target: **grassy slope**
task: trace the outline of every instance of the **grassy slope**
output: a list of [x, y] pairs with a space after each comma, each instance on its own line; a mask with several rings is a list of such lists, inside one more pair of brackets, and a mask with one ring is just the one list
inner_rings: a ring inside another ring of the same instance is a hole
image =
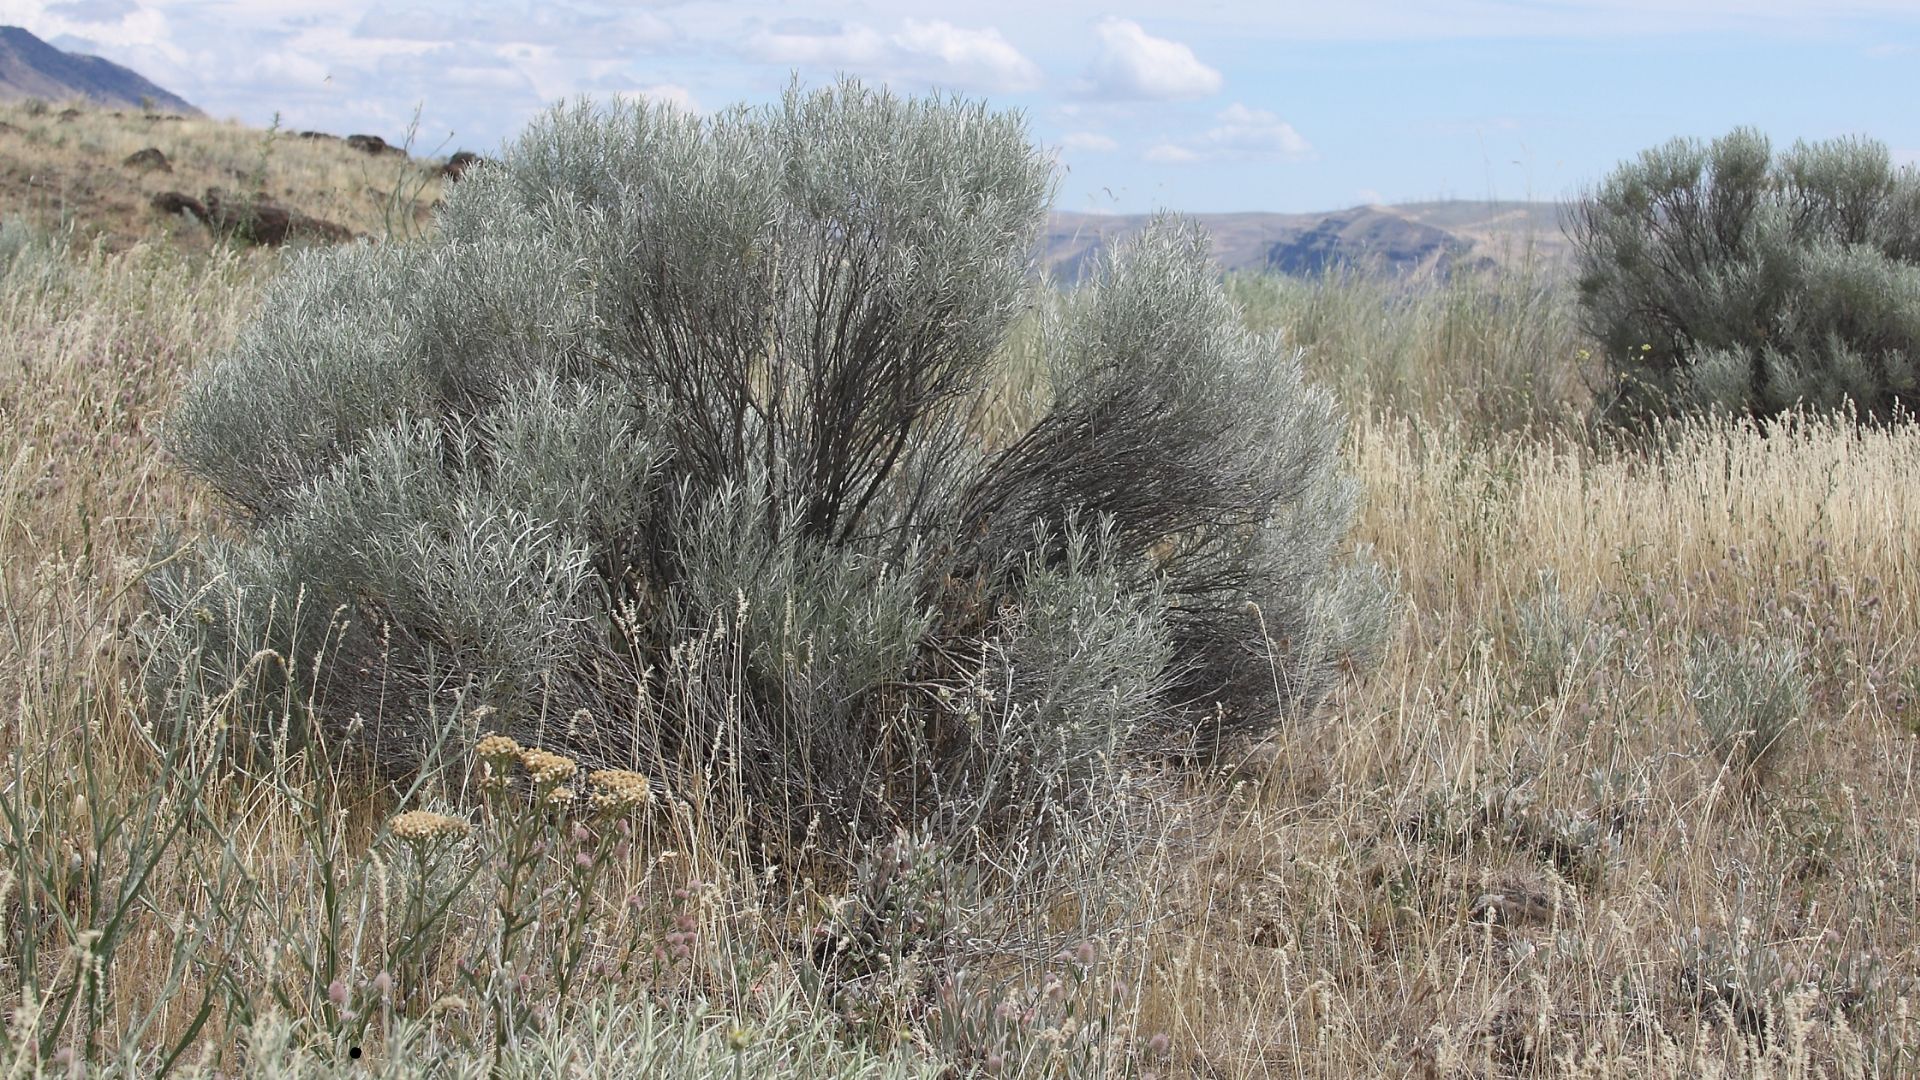
[[[210, 244], [204, 228], [161, 216], [149, 206], [153, 194], [175, 190], [200, 199], [211, 186], [233, 193], [264, 191], [273, 201], [368, 236], [403, 235], [424, 225], [439, 185], [434, 166], [395, 155], [368, 156], [336, 140], [310, 140], [203, 118], [147, 120], [140, 112], [79, 107], [77, 116], [62, 120], [63, 104], [36, 114], [25, 101], [0, 101], [0, 216], [22, 216], [48, 227], [74, 226], [85, 241], [98, 237], [112, 250], [122, 250], [140, 240], [168, 234], [176, 245], [202, 250]], [[122, 164], [131, 154], [146, 148], [158, 148], [171, 164], [173, 172], [142, 171]]]
[[[1146, 851], [1121, 866], [1062, 867], [1019, 905], [989, 890], [956, 898], [978, 936], [953, 962], [963, 984], [993, 990], [971, 1019], [1018, 1048], [1003, 1071], [1038, 1073], [1049, 1035], [1096, 1015], [1114, 1025], [1107, 1070], [1221, 1076], [1766, 1076], [1904, 1074], [1915, 1070], [1920, 733], [1920, 432], [1859, 432], [1821, 423], [1763, 438], [1736, 426], [1689, 430], [1660, 461], [1549, 435], [1504, 436], [1457, 418], [1462, 397], [1437, 391], [1483, 371], [1498, 385], [1529, 350], [1567, 356], [1579, 337], [1548, 308], [1455, 302], [1384, 309], [1369, 295], [1247, 294], [1252, 318], [1295, 331], [1330, 375], [1346, 355], [1375, 365], [1360, 388], [1416, 387], [1357, 418], [1350, 449], [1368, 500], [1358, 534], [1401, 576], [1409, 605], [1384, 665], [1353, 678], [1321, 718], [1156, 816]], [[21, 256], [0, 296], [0, 750], [5, 756], [0, 952], [12, 1065], [38, 1072], [18, 1041], [52, 1020], [13, 995], [31, 938], [41, 1004], [85, 983], [67, 949], [79, 928], [102, 926], [143, 850], [114, 820], [161, 820], [183, 793], [161, 760], [122, 631], [140, 613], [133, 585], [156, 527], [213, 515], [208, 498], [167, 464], [153, 436], [183, 373], [218, 349], [250, 314], [279, 256], [141, 245], [121, 254]], [[181, 1062], [235, 1075], [341, 1075], [487, 1071], [486, 1024], [449, 960], [429, 969], [434, 1001], [381, 1005], [372, 980], [407, 957], [405, 859], [361, 862], [390, 798], [315, 760], [247, 778], [216, 774], [190, 795], [197, 822], [159, 860], [102, 968], [93, 1057], [164, 1048], [190, 1033], [204, 991], [217, 1004]], [[665, 808], [575, 911], [603, 959], [665, 951], [666, 964], [605, 965], [568, 999], [581, 1007], [514, 1052], [523, 1075], [626, 1075], [643, 1053], [666, 1075], [909, 1075], [958, 1045], [912, 997], [866, 1001], [888, 1054], [838, 1048], [832, 1018], [805, 1004], [790, 945], [840, 885], [756, 878], [720, 823], [685, 805]], [[1711, 754], [1688, 691], [1687, 656], [1700, 634], [1790, 643], [1801, 652], [1810, 698], [1769, 774], [1748, 781]], [[370, 1017], [365, 1060], [349, 1062], [329, 980], [301, 968], [334, 947], [343, 997]], [[475, 887], [434, 932], [449, 956], [483, 928], [492, 893]], [[56, 904], [24, 922], [22, 873], [41, 873]], [[1083, 937], [1101, 942], [1093, 968], [1050, 957]], [[1003, 991], [1035, 1003], [1035, 1021], [991, 1015]], [[1169, 1034], [1171, 1059], [1152, 1054], [1153, 1032]], [[458, 857], [491, 863], [480, 840]], [[63, 1033], [48, 1053], [86, 1045]]]

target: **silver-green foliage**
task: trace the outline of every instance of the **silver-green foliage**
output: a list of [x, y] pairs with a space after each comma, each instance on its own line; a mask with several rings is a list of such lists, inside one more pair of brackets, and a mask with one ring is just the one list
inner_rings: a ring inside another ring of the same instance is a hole
[[[806, 1001], [791, 993], [771, 1003], [769, 1019], [747, 1025], [717, 1004], [699, 1000], [672, 1011], [648, 1001], [617, 1000], [609, 993], [590, 1003], [572, 1023], [531, 1035], [501, 1060], [445, 1035], [433, 1019], [395, 1019], [382, 1051], [357, 1061], [302, 1042], [300, 1029], [282, 1013], [264, 1010], [243, 1032], [244, 1074], [264, 1080], [395, 1080], [574, 1077], [613, 1080], [642, 1076], [673, 1080], [712, 1080], [730, 1077], [757, 1080], [930, 1080], [951, 1072], [943, 1061], [906, 1050], [886, 1052], [848, 1045], [828, 1019], [810, 1010]], [[88, 1075], [110, 1078], [154, 1076], [156, 1064], [130, 1052], [127, 1059], [89, 1068]], [[50, 1077], [72, 1072], [0, 1051], [0, 1064], [12, 1066], [9, 1076]], [[188, 1059], [176, 1073], [193, 1080], [234, 1075]]]
[[1341, 418], [1273, 339], [1245, 331], [1192, 228], [1164, 220], [1108, 259], [1088, 286], [1048, 308], [1041, 346], [1051, 368], [1038, 421], [989, 450], [971, 424], [1001, 387], [995, 368], [1007, 330], [1033, 303], [1029, 256], [1049, 195], [1050, 167], [1017, 118], [945, 99], [909, 100], [846, 83], [704, 118], [643, 104], [558, 109], [451, 191], [430, 241], [298, 255], [241, 341], [194, 378], [168, 428], [171, 450], [240, 510], [238, 538], [208, 540], [155, 575], [152, 644], [172, 675], [163, 690], [205, 705], [236, 705], [277, 736], [304, 717], [350, 734], [387, 766], [415, 765], [430, 723], [486, 705], [489, 727], [602, 762], [657, 768], [689, 780], [726, 764], [752, 798], [809, 818], [874, 825], [942, 793], [1087, 791], [1124, 746], [1216, 746], [1314, 705], [1339, 662], [1384, 633], [1385, 583], [1338, 558], [1355, 491], [1338, 466]]
[[1851, 408], [1880, 419], [1911, 412], [1920, 389], [1920, 169], [1894, 167], [1885, 145], [1860, 138], [1798, 144], [1776, 156], [1766, 137], [1748, 128], [1713, 141], [1674, 140], [1624, 164], [1579, 205], [1570, 231], [1578, 249], [1580, 301], [1617, 384], [1609, 405], [1618, 420], [1711, 409], [1768, 417], [1793, 407]]
[[1696, 641], [1688, 657], [1687, 674], [1690, 693], [1706, 736], [1709, 749], [1739, 784], [1758, 783], [1774, 771], [1784, 756], [1795, 727], [1804, 722], [1810, 703], [1810, 688], [1800, 649], [1790, 642], [1748, 639], [1735, 643], [1710, 634]]
[[9, 293], [36, 293], [46, 290], [61, 279], [67, 260], [62, 237], [48, 235], [17, 218], [0, 219], [0, 288]]

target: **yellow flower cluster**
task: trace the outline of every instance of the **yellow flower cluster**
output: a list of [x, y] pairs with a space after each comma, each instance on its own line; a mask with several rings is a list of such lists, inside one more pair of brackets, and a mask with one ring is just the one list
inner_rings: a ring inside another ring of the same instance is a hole
[[423, 810], [412, 810], [397, 815], [390, 822], [390, 830], [396, 838], [411, 844], [425, 844], [444, 839], [455, 839], [465, 836], [470, 830], [468, 823], [461, 819]]
[[648, 778], [640, 773], [624, 770], [600, 770], [589, 775], [588, 782], [593, 790], [591, 801], [596, 809], [610, 813], [634, 813], [646, 809], [652, 801], [652, 789]]
[[520, 756], [522, 749], [516, 741], [508, 736], [495, 734], [484, 737], [475, 745], [475, 752], [478, 757], [490, 763], [502, 763]]
[[541, 786], [564, 783], [576, 774], [578, 766], [574, 760], [562, 755], [539, 749], [527, 749], [521, 752], [520, 761], [535, 784]]
[[475, 746], [475, 752], [481, 763], [480, 783], [483, 789], [495, 791], [504, 790], [507, 784], [514, 765], [523, 749], [513, 738], [496, 734], [481, 739]]

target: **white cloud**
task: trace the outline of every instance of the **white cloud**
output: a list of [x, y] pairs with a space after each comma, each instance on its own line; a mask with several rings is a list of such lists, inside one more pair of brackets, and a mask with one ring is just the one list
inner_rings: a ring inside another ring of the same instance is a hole
[[936, 61], [944, 81], [981, 88], [1015, 92], [1037, 88], [1042, 80], [1039, 68], [1003, 37], [997, 29], [969, 30], [941, 21], [923, 23], [909, 20], [904, 30], [893, 38], [895, 45], [915, 58]]
[[489, 51], [498, 61], [525, 76], [540, 102], [549, 102], [609, 88], [622, 88], [631, 82], [628, 59], [620, 55], [609, 56], [587, 55], [560, 46], [529, 43], [513, 43], [491, 46]]
[[1137, 22], [1109, 17], [1094, 29], [1101, 46], [1087, 73], [1090, 92], [1103, 98], [1129, 100], [1177, 100], [1203, 97], [1219, 92], [1224, 82], [1219, 71], [1201, 62], [1186, 44], [1151, 36]]
[[842, 68], [950, 87], [999, 92], [1021, 92], [1037, 88], [1043, 81], [1040, 69], [995, 28], [967, 29], [942, 20], [922, 21], [909, 19], [899, 31], [888, 35], [862, 24], [843, 25], [790, 22], [752, 36], [748, 43], [748, 52], [765, 61], [789, 65]]
[[133, 0], [73, 0], [73, 2], [47, 4], [46, 14], [91, 23], [110, 23], [119, 21], [138, 9]]
[[1144, 156], [1146, 161], [1167, 164], [1188, 164], [1201, 160], [1200, 155], [1188, 148], [1172, 143], [1160, 143], [1147, 150]]
[[1291, 125], [1272, 112], [1253, 108], [1237, 102], [1216, 114], [1214, 124], [1195, 137], [1179, 142], [1164, 142], [1151, 148], [1145, 156], [1149, 162], [1180, 164], [1211, 160], [1250, 161], [1295, 161], [1311, 158], [1314, 152], [1310, 143]]
[[282, 50], [274, 50], [260, 54], [239, 67], [234, 73], [240, 80], [257, 84], [289, 84], [313, 87], [322, 85], [329, 74], [326, 66], [304, 54]]
[[860, 24], [818, 30], [808, 27], [795, 27], [787, 30], [763, 31], [749, 41], [750, 50], [761, 59], [776, 63], [799, 65], [864, 67], [880, 63], [888, 53], [887, 40], [875, 30]]
[[1062, 149], [1090, 153], [1107, 153], [1116, 150], [1119, 144], [1116, 140], [1104, 134], [1089, 132], [1073, 132], [1064, 136], [1061, 141]]
[[1296, 159], [1310, 155], [1313, 147], [1291, 125], [1272, 112], [1250, 108], [1240, 103], [1234, 103], [1217, 115], [1217, 124], [1205, 132], [1203, 139], [1207, 145], [1222, 153], [1245, 156]]
[[476, 4], [453, 18], [443, 4], [412, 2], [381, 4], [368, 8], [352, 29], [356, 38], [419, 41], [433, 43], [528, 43], [563, 48], [572, 53], [599, 56], [655, 47], [675, 38], [674, 27], [649, 12], [618, 9], [608, 12], [586, 5], [544, 0], [534, 5]]

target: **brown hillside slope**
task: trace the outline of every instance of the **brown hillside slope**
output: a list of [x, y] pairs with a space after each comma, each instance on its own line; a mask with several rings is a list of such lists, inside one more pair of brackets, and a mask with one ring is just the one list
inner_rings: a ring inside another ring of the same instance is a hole
[[23, 217], [43, 227], [68, 227], [87, 240], [97, 238], [115, 251], [163, 235], [190, 249], [212, 243], [208, 230], [186, 215], [165, 213], [154, 207], [154, 196], [175, 191], [202, 202], [211, 188], [229, 198], [264, 195], [271, 203], [341, 226], [351, 234], [381, 237], [408, 233], [424, 226], [440, 190], [439, 164], [390, 153], [369, 154], [333, 138], [302, 138], [285, 132], [256, 130], [233, 122], [88, 108], [33, 108], [26, 101], [0, 102], [0, 217]]

